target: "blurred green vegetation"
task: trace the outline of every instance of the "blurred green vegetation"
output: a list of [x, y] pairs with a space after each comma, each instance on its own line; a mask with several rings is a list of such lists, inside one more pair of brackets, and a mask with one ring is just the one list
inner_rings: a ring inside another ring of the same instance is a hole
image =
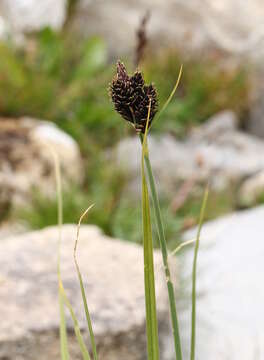
[[[129, 202], [124, 191], [127, 181], [124, 174], [118, 174], [105, 157], [105, 151], [123, 137], [134, 133], [129, 127], [114, 111], [108, 95], [109, 84], [115, 72], [115, 66], [109, 62], [105, 44], [101, 39], [96, 37], [84, 40], [77, 39], [67, 31], [57, 34], [46, 28], [38, 34], [30, 37], [25, 48], [21, 49], [8, 44], [0, 44], [0, 116], [17, 117], [25, 115], [45, 119], [56, 122], [58, 126], [73, 136], [79, 144], [83, 155], [86, 177], [83, 185], [64, 194], [64, 222], [77, 222], [82, 211], [92, 203], [96, 205], [90, 213], [87, 221], [99, 225], [107, 234], [138, 242], [141, 241], [140, 207]], [[202, 122], [219, 110], [232, 109], [241, 116], [247, 110], [249, 85], [245, 70], [241, 68], [224, 71], [211, 61], [200, 63], [186, 59], [184, 63], [183, 77], [176, 95], [161, 119], [153, 127], [152, 132], [163, 132], [168, 131], [182, 137], [191, 126]], [[155, 83], [159, 94], [160, 104], [164, 103], [171, 91], [178, 76], [181, 60], [175, 51], [155, 57], [148, 55], [142, 66], [146, 80]], [[170, 208], [170, 199], [164, 199], [162, 207], [166, 221], [167, 236], [172, 244], [186, 225], [186, 218], [191, 218], [196, 222], [200, 211], [201, 197], [196, 200], [189, 202], [175, 215]], [[56, 201], [48, 200], [39, 194], [34, 194], [33, 206], [29, 209], [24, 209], [16, 215], [25, 220], [34, 228], [39, 228], [56, 223]], [[214, 201], [214, 208], [210, 211], [211, 217], [230, 209], [231, 203], [224, 204], [220, 201]]]
[[184, 60], [175, 52], [171, 51], [165, 54], [147, 59], [143, 65], [145, 77], [148, 81], [153, 81], [158, 89], [160, 102], [162, 105], [166, 100], [170, 91], [174, 85], [178, 75], [181, 64], [183, 64], [183, 74], [173, 101], [167, 109], [161, 121], [155, 124], [154, 131], [168, 131], [178, 136], [185, 135], [187, 130], [193, 125], [201, 123], [217, 112], [226, 109], [230, 109], [236, 112], [241, 119], [248, 109], [250, 88], [248, 76], [248, 67], [223, 67], [212, 59], [202, 59], [198, 62], [189, 58]]
[[[26, 115], [55, 121], [60, 127], [74, 136], [85, 151], [87, 146], [87, 138], [97, 145], [105, 146], [114, 144], [127, 131], [127, 127], [114, 111], [108, 95], [108, 87], [115, 70], [114, 65], [108, 62], [106, 46], [102, 40], [96, 37], [79, 41], [73, 35], [66, 32], [58, 34], [47, 28], [38, 34], [30, 38], [24, 50], [15, 48], [10, 45], [0, 44], [0, 114], [6, 116], [13, 116]], [[166, 111], [162, 120], [155, 124], [152, 131], [170, 131], [180, 135], [191, 126], [204, 121], [211, 115], [223, 109], [232, 109], [240, 115], [247, 109], [249, 89], [249, 85], [245, 69], [241, 68], [226, 70], [221, 69], [215, 62], [208, 60], [200, 63], [190, 60], [183, 60], [175, 51], [155, 57], [150, 55], [142, 65], [146, 80], [155, 83], [159, 94], [160, 104], [164, 103], [171, 91], [178, 76], [181, 62], [184, 62], [183, 76], [175, 97]]]
[[[115, 178], [115, 184], [109, 184], [109, 187], [104, 186], [100, 183], [89, 191], [72, 186], [70, 190], [63, 193], [64, 223], [77, 223], [81, 215], [90, 204], [94, 203], [95, 205], [83, 222], [87, 224], [96, 224], [107, 234], [114, 237], [138, 243], [141, 243], [142, 239], [141, 208], [140, 200], [136, 204], [122, 192], [122, 184], [125, 185], [124, 178], [120, 177]], [[174, 249], [180, 241], [182, 231], [197, 224], [200, 212], [202, 197], [202, 192], [200, 194], [190, 198], [184, 204], [176, 213], [173, 209], [168, 199], [161, 199], [161, 209], [165, 224], [165, 234], [170, 250]], [[38, 229], [57, 224], [57, 206], [56, 199], [48, 199], [42, 194], [35, 192], [33, 195], [33, 200], [32, 207], [20, 209], [16, 212], [15, 216], [29, 224], [31, 228]], [[231, 194], [217, 194], [211, 193], [209, 195], [205, 217], [205, 221], [230, 212], [234, 206]], [[153, 235], [154, 247], [158, 246], [158, 234], [155, 225], [153, 224]], [[103, 175], [100, 181], [104, 181]], [[104, 175], [107, 179], [109, 175]]]

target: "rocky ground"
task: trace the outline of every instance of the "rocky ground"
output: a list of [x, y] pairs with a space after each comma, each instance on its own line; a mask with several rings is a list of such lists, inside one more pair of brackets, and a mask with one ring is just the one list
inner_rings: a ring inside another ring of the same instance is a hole
[[[264, 269], [263, 256], [264, 252], [263, 233], [263, 225], [264, 207], [262, 206], [254, 209], [232, 214], [204, 225], [201, 236], [201, 247], [199, 255], [198, 265], [197, 340], [197, 360], [212, 359], [218, 360], [227, 359], [251, 360], [262, 359], [264, 355], [264, 337], [263, 322], [264, 312], [263, 308], [264, 292], [262, 277]], [[182, 275], [183, 287], [186, 291], [183, 307], [185, 308], [182, 313], [182, 324], [185, 329], [184, 336], [189, 340], [190, 312], [190, 286], [191, 268], [193, 257], [193, 249], [189, 247], [182, 260], [184, 265]], [[193, 238], [196, 231], [191, 231], [185, 234], [185, 239]]]
[[[12, 236], [1, 240], [0, 260], [1, 264], [0, 277], [0, 358], [12, 360], [60, 359], [58, 289], [57, 269], [58, 227], [51, 227], [43, 230]], [[83, 276], [100, 358], [108, 360], [120, 359], [145, 360], [145, 315], [144, 292], [143, 254], [140, 246], [104, 236], [96, 226], [83, 226], [81, 230], [78, 255], [80, 268]], [[73, 249], [76, 236], [76, 225], [65, 225], [62, 230], [61, 265], [62, 280], [67, 293], [80, 321], [80, 325], [87, 337], [86, 325], [77, 275], [73, 259]], [[161, 342], [162, 359], [169, 359], [171, 354], [165, 354], [165, 343], [169, 335], [169, 327], [167, 295], [160, 254], [156, 251], [155, 255], [156, 277], [156, 290]], [[67, 317], [70, 335], [70, 350], [74, 359], [81, 359], [68, 312]]]
[[19, 119], [0, 118], [0, 205], [3, 212], [10, 208], [14, 208], [21, 205], [25, 206], [30, 204], [32, 193], [34, 191], [43, 193], [48, 196], [55, 196], [56, 192], [54, 152], [57, 155], [60, 165], [63, 182], [66, 187], [74, 183], [81, 183], [83, 178], [82, 167], [82, 162], [79, 148], [76, 142], [68, 135], [55, 126], [53, 123], [24, 117]]
[[[264, 251], [262, 237], [264, 209], [259, 207], [254, 209], [232, 214], [204, 225], [201, 237], [201, 247], [198, 264], [198, 276], [197, 359], [224, 359], [255, 360], [263, 355], [263, 306], [264, 296], [262, 284], [263, 265], [262, 256]], [[56, 271], [58, 228], [54, 227], [18, 235], [9, 236], [1, 240], [0, 302], [1, 306], [0, 345], [0, 356], [6, 359], [48, 359], [59, 359], [57, 279]], [[100, 356], [107, 360], [119, 358], [144, 360], [145, 339], [142, 249], [138, 246], [104, 236], [98, 228], [93, 226], [82, 226], [78, 256], [84, 280]], [[181, 258], [170, 257], [172, 268], [177, 264], [177, 282], [176, 291], [179, 303], [182, 336], [187, 357], [189, 343], [191, 274], [193, 255], [193, 249], [191, 245]], [[76, 225], [64, 225], [63, 230], [62, 255], [61, 260], [64, 285], [86, 335], [84, 315], [82, 309], [79, 287], [73, 260], [73, 247], [76, 234]], [[158, 315], [160, 322], [160, 330], [162, 359], [172, 360], [173, 345], [169, 335], [168, 305], [160, 254], [156, 252], [155, 257]], [[70, 337], [70, 350], [75, 359], [79, 358], [78, 348], [72, 333]], [[196, 230], [185, 233], [184, 240], [194, 239]], [[67, 314], [70, 334], [72, 329], [70, 318]]]

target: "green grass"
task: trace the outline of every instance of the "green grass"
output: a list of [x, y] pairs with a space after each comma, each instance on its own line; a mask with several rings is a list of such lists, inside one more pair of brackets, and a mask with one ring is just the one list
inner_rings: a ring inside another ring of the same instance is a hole
[[[124, 239], [131, 242], [142, 243], [142, 235], [140, 226], [141, 222], [141, 206], [130, 199], [126, 199], [124, 194], [118, 203], [114, 204], [118, 197], [103, 194], [99, 193], [94, 196], [82, 190], [73, 187], [70, 191], [63, 192], [64, 223], [76, 223], [80, 215], [90, 203], [95, 203], [95, 206], [87, 219], [83, 219], [85, 224], [97, 224], [106, 234], [116, 238]], [[34, 192], [33, 199], [33, 203], [31, 207], [25, 207], [21, 208], [14, 213], [13, 217], [27, 223], [28, 226], [33, 229], [38, 229], [57, 224], [57, 205], [55, 199], [47, 199], [46, 196]], [[171, 249], [176, 246], [184, 222], [185, 214], [180, 217], [172, 212], [167, 201], [161, 203], [162, 210], [166, 218], [166, 235]], [[153, 227], [154, 246], [158, 247], [157, 234], [157, 228]], [[102, 215], [102, 208], [104, 210]]]
[[[101, 180], [99, 179], [100, 171], [96, 182], [90, 187], [86, 188], [73, 186], [69, 191], [63, 191], [63, 199], [64, 223], [77, 223], [81, 214], [90, 204], [94, 203], [95, 205], [88, 217], [82, 221], [87, 224], [97, 224], [107, 235], [118, 238], [137, 243], [142, 243], [141, 220], [142, 211], [141, 206], [130, 198], [126, 197], [124, 190], [126, 182], [121, 173], [124, 188], [120, 187], [121, 182], [115, 172], [109, 171], [107, 175], [107, 167], [105, 172], [103, 172]], [[182, 207], [175, 213], [172, 208], [170, 199], [160, 198], [160, 205], [163, 216], [166, 221], [165, 234], [169, 250], [174, 249], [180, 241], [182, 231], [186, 230], [190, 226], [198, 224], [200, 211], [203, 195], [199, 192], [186, 201]], [[13, 217], [27, 223], [30, 228], [38, 229], [57, 224], [57, 206], [55, 198], [49, 199], [45, 196], [35, 192], [33, 195], [33, 203], [31, 207], [21, 208], [12, 215]], [[208, 210], [204, 220], [209, 220], [232, 211], [235, 205], [234, 201], [229, 193], [222, 193], [216, 194], [211, 192], [207, 205]], [[159, 246], [157, 226], [152, 227], [154, 248]], [[105, 183], [110, 186], [104, 186]]]
[[[74, 330], [83, 359], [84, 360], [92, 360], [83, 338], [77, 318], [65, 291], [61, 275], [61, 256], [62, 236], [63, 214], [63, 200], [62, 189], [61, 172], [59, 159], [55, 151], [50, 146], [49, 150], [54, 160], [54, 164], [56, 184], [56, 189], [57, 197], [56, 201], [57, 205], [57, 214], [58, 236], [57, 266], [58, 286], [60, 322], [60, 350], [61, 360], [69, 360], [70, 358], [68, 342], [67, 328], [65, 314], [65, 307], [67, 307], [70, 313], [74, 326]], [[89, 331], [92, 346], [93, 360], [97, 360], [97, 354], [94, 336], [89, 312], [82, 278], [76, 256], [77, 244], [79, 237], [79, 232], [82, 219], [91, 208], [91, 205], [80, 218], [78, 225], [75, 244], [73, 252], [73, 256], [79, 281], [87, 323]]]

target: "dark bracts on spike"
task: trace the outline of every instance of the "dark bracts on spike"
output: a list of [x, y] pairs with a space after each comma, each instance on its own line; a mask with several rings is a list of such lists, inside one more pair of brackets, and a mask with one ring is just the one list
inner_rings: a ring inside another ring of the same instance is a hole
[[128, 75], [125, 66], [119, 61], [117, 64], [117, 74], [113, 80], [110, 87], [110, 94], [116, 111], [127, 121], [133, 124], [137, 132], [144, 133], [146, 127], [148, 115], [149, 107], [151, 104], [149, 120], [149, 127], [150, 127], [158, 108], [157, 93], [153, 84], [147, 85], [145, 83], [141, 72], [137, 71], [131, 76]]

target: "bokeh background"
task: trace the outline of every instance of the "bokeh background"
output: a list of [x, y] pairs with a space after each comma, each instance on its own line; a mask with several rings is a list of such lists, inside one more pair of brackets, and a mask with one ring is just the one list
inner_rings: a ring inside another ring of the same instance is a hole
[[[209, 294], [200, 301], [209, 324], [202, 320], [201, 333], [204, 339], [198, 343], [198, 359], [262, 359], [264, 342], [261, 320], [264, 316], [261, 302], [264, 298], [261, 280], [264, 271], [261, 258], [264, 253], [262, 234], [264, 190], [264, 138], [263, 96], [264, 3], [260, 0], [168, 0], [99, 1], [87, 0], [0, 0], [0, 248], [0, 299], [2, 324], [0, 342], [0, 359], [35, 359], [39, 349], [53, 349], [38, 359], [57, 359], [59, 346], [50, 334], [58, 325], [52, 321], [56, 316], [56, 279], [49, 268], [49, 257], [56, 253], [55, 243], [44, 238], [56, 239], [56, 228], [45, 229], [57, 223], [57, 204], [54, 165], [50, 147], [59, 155], [63, 185], [64, 224], [76, 224], [82, 212], [91, 204], [96, 204], [83, 223], [99, 226], [100, 234], [91, 227], [85, 227], [87, 242], [84, 246], [84, 274], [90, 273], [91, 306], [102, 359], [145, 359], [139, 343], [144, 340], [144, 303], [136, 285], [129, 290], [130, 276], [140, 283], [140, 277], [127, 254], [134, 251], [133, 243], [142, 244], [140, 192], [140, 144], [133, 129], [115, 113], [109, 97], [109, 85], [116, 71], [116, 61], [121, 58], [131, 75], [137, 68], [143, 71], [146, 83], [154, 82], [158, 92], [160, 107], [165, 103], [175, 85], [182, 63], [183, 73], [177, 92], [161, 118], [154, 122], [149, 139], [150, 155], [157, 181], [169, 250], [173, 251], [183, 238], [194, 237], [185, 232], [197, 224], [205, 186], [210, 183], [210, 190], [205, 221], [220, 219], [205, 225], [205, 238], [211, 245], [206, 247], [201, 278], [201, 293]], [[176, 270], [176, 279], [188, 277], [192, 256], [187, 252], [175, 262], [183, 265]], [[71, 243], [64, 254], [69, 291], [79, 291], [74, 276], [68, 268], [71, 257]], [[114, 281], [123, 265], [125, 270], [118, 286], [124, 290], [105, 305], [103, 298], [107, 291], [116, 293]], [[114, 243], [113, 247], [99, 243], [95, 253], [89, 247], [91, 235], [98, 238], [106, 236]], [[162, 360], [171, 358], [172, 345], [164, 334]], [[98, 290], [93, 287], [112, 270], [112, 277]], [[183, 288], [189, 285], [179, 285], [180, 302], [186, 303]], [[65, 227], [65, 237], [74, 237], [74, 227]], [[35, 288], [40, 271], [44, 280], [38, 284], [40, 293]], [[156, 229], [153, 225], [154, 243], [158, 248]], [[33, 311], [25, 318], [21, 314], [29, 308]], [[164, 310], [161, 305], [161, 318], [166, 325]], [[135, 315], [135, 322], [129, 320], [129, 311]], [[215, 333], [211, 342], [204, 340]], [[74, 358], [78, 358], [78, 351], [73, 349]], [[54, 313], [48, 311], [48, 304], [53, 307]], [[111, 254], [104, 258], [105, 248]], [[22, 285], [14, 290], [14, 282]], [[184, 324], [185, 320], [183, 303], [182, 318]], [[137, 313], [140, 303], [142, 315]], [[224, 331], [226, 339], [220, 343]], [[233, 326], [227, 320], [231, 315]]]

